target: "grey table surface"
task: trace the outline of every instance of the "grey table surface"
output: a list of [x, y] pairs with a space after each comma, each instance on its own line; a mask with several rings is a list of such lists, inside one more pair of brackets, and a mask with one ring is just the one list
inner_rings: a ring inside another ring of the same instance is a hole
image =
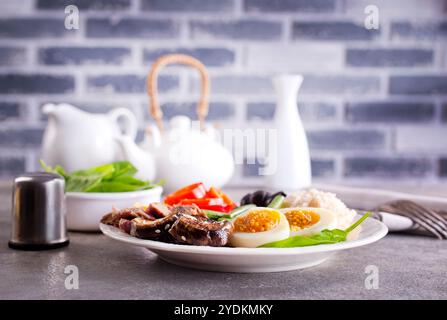
[[[48, 251], [28, 252], [9, 249], [7, 245], [10, 229], [10, 188], [0, 186], [0, 200], [2, 204], [0, 211], [0, 299], [204, 299], [208, 300], [229, 299], [447, 299], [447, 243], [429, 238], [390, 234], [379, 242], [363, 247], [340, 252], [321, 265], [303, 270], [274, 273], [250, 274], [220, 273], [193, 270], [168, 264], [146, 249], [121, 244], [96, 233], [70, 233], [70, 246]], [[66, 277], [64, 270], [67, 265], [76, 265], [79, 271], [79, 289], [67, 290], [64, 285]], [[379, 284], [378, 289], [366, 289], [365, 280], [368, 275], [364, 269], [370, 265], [378, 266]], [[234, 196], [240, 195], [242, 190], [230, 190]], [[432, 194], [447, 194], [443, 191], [433, 189]]]

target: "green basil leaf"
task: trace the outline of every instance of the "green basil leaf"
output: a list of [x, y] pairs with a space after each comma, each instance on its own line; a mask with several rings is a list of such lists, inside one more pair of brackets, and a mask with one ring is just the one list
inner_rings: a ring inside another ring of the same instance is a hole
[[358, 226], [371, 214], [367, 212], [359, 219], [349, 227], [345, 230], [336, 229], [330, 230], [326, 229], [315, 235], [307, 237], [303, 236], [296, 236], [292, 237], [282, 240], [268, 243], [259, 247], [289, 248], [292, 247], [301, 247], [315, 245], [328, 244], [332, 244], [346, 241], [348, 234]]
[[301, 247], [317, 245], [324, 244], [330, 244], [337, 243], [337, 241], [322, 237], [315, 237], [295, 236], [282, 240], [268, 243], [259, 247], [282, 248]]
[[111, 181], [124, 184], [135, 185], [135, 186], [144, 187], [150, 185], [150, 183], [133, 177], [131, 176], [120, 176], [115, 178]]
[[53, 168], [41, 161], [41, 166], [45, 171], [57, 173], [63, 176], [66, 182], [65, 190], [68, 192], [125, 192], [150, 189], [156, 186], [152, 184], [148, 181], [144, 181], [133, 177], [137, 170], [129, 161], [120, 161], [91, 168], [88, 169], [75, 171], [69, 174], [60, 166]]
[[39, 161], [42, 167], [46, 172], [59, 174], [60, 175], [65, 178], [67, 177], [67, 175], [65, 171], [62, 167], [58, 165], [53, 168], [50, 166], [48, 166], [42, 159]]
[[112, 181], [103, 181], [92, 187], [87, 190], [87, 192], [125, 192], [136, 191], [141, 190], [142, 187], [137, 185], [128, 184]]
[[91, 175], [77, 176], [73, 176], [71, 175], [66, 178], [66, 183], [65, 190], [68, 192], [85, 192], [101, 182], [102, 176], [101, 174], [89, 174]]
[[103, 165], [96, 167], [95, 167], [88, 169], [75, 171], [70, 174], [70, 177], [79, 177], [100, 176], [101, 178], [105, 178], [112, 177], [115, 171], [113, 164], [105, 164], [107, 165]]
[[124, 176], [128, 176], [130, 177], [134, 175], [137, 171], [137, 170], [130, 162], [126, 161], [121, 161], [113, 163], [112, 163], [114, 170], [113, 175], [109, 178], [113, 179]]

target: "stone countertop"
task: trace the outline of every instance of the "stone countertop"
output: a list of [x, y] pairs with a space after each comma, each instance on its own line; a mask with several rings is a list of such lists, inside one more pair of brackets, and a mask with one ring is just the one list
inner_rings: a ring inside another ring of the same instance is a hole
[[[421, 237], [390, 234], [379, 242], [363, 247], [339, 252], [323, 264], [303, 270], [274, 273], [250, 274], [218, 273], [193, 270], [168, 264], [146, 249], [125, 245], [107, 238], [101, 234], [70, 232], [70, 246], [49, 251], [29, 252], [9, 249], [7, 245], [10, 229], [10, 187], [0, 186], [0, 200], [3, 205], [0, 211], [0, 299], [204, 299], [208, 300], [229, 299], [447, 299], [447, 280], [445, 267], [447, 263], [447, 242]], [[66, 277], [64, 270], [67, 265], [76, 265], [79, 270], [79, 290], [67, 290], [64, 284]], [[379, 289], [365, 289], [365, 268], [369, 265], [377, 266], [379, 273]], [[230, 190], [237, 200], [242, 194], [242, 190]]]

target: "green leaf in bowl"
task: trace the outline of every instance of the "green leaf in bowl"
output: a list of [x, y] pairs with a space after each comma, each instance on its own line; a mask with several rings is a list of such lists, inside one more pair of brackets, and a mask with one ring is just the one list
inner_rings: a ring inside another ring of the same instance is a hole
[[62, 167], [58, 166], [54, 168], [47, 165], [41, 160], [41, 165], [45, 171], [57, 173], [63, 176], [66, 182], [65, 190], [68, 192], [127, 192], [141, 190], [146, 190], [156, 186], [147, 181], [140, 180], [133, 176], [138, 171], [129, 161], [120, 161], [83, 170], [79, 170], [68, 174]]

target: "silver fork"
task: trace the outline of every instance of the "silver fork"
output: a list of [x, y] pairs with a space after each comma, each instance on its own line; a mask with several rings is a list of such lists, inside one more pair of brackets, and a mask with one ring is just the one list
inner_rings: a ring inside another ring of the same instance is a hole
[[384, 222], [388, 226], [390, 231], [407, 231], [411, 233], [426, 234], [441, 239], [447, 239], [447, 220], [444, 212], [437, 212], [435, 211], [408, 200], [396, 200], [380, 206], [374, 210], [374, 217]]

